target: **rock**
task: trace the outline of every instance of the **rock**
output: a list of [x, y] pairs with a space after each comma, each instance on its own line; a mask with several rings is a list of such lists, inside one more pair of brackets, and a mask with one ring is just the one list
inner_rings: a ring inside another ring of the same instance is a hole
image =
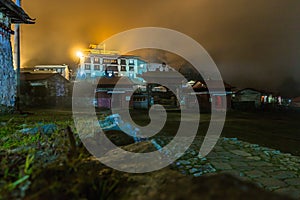
[[185, 166], [186, 169], [191, 169], [193, 167], [190, 165]]
[[274, 164], [263, 161], [252, 161], [254, 162], [249, 162], [249, 166], [258, 167], [260, 167], [273, 166], [273, 165]]
[[247, 159], [258, 161], [262, 159], [258, 156], [249, 156], [251, 157], [247, 157]]
[[297, 178], [292, 178], [284, 180], [288, 185], [296, 186], [300, 186], [300, 178], [299, 177]]
[[216, 162], [212, 161], [211, 164], [218, 170], [231, 170], [232, 168], [228, 163]]
[[260, 146], [257, 144], [250, 144], [250, 147], [253, 148], [258, 148]]
[[296, 174], [294, 172], [286, 171], [277, 171], [279, 172], [275, 172], [272, 174], [272, 178], [273, 177], [277, 179], [281, 179], [294, 178], [296, 177]]
[[193, 168], [189, 170], [190, 174], [193, 174], [200, 171], [200, 170], [196, 168]]
[[203, 175], [203, 173], [201, 172], [199, 172], [192, 175], [195, 177], [199, 177]]
[[183, 165], [191, 165], [191, 162], [186, 160], [179, 160], [178, 162]]
[[280, 188], [281, 187], [285, 187], [287, 184], [282, 181], [278, 180], [274, 178], [259, 178], [257, 179], [256, 180], [256, 181], [262, 184], [267, 188], [272, 189]]
[[264, 176], [266, 176], [266, 174], [260, 171], [256, 170], [251, 170], [253, 171], [247, 171], [246, 170], [245, 175], [251, 178], [256, 178]]
[[235, 168], [243, 167], [247, 167], [248, 166], [247, 162], [246, 162], [242, 160], [232, 160], [231, 162], [230, 160], [230, 165]]
[[[277, 155], [281, 153], [279, 150], [274, 150], [273, 149], [272, 154], [276, 154]], [[287, 154], [290, 156], [292, 154]]]
[[201, 161], [207, 161], [207, 158], [203, 157], [202, 159], [201, 157]]
[[247, 157], [251, 156], [251, 154], [241, 150], [232, 150], [229, 152], [231, 152], [236, 155]]

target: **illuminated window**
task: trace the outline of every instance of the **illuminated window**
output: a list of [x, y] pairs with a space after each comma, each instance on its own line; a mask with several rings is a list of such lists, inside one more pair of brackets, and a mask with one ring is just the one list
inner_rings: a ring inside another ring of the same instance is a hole
[[110, 59], [106, 58], [108, 59], [103, 59], [103, 64], [117, 64], [117, 59]]
[[100, 70], [100, 65], [94, 65], [94, 70]]
[[85, 70], [90, 70], [91, 69], [91, 65], [89, 64], [85, 64]]
[[100, 63], [100, 59], [97, 57], [94, 58], [94, 63]]
[[126, 66], [121, 66], [121, 71], [126, 71]]

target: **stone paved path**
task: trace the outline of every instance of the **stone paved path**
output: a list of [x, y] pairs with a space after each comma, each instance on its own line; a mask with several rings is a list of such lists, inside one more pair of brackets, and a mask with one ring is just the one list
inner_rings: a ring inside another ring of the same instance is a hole
[[[191, 148], [187, 151], [183, 157], [176, 161], [174, 167], [182, 173], [196, 176], [208, 175], [216, 173], [229, 173], [242, 179], [256, 183], [258, 186], [270, 191], [286, 194], [297, 199], [300, 199], [300, 157], [285, 153], [272, 149], [249, 143], [237, 140], [236, 138], [221, 138], [211, 152], [204, 158], [198, 156], [199, 145], [191, 145]], [[162, 146], [170, 139], [157, 139]], [[202, 141], [198, 137], [200, 145]]]

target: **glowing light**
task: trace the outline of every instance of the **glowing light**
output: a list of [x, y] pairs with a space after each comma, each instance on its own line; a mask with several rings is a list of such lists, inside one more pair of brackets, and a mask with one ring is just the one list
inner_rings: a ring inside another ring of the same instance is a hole
[[109, 72], [108, 75], [108, 77], [112, 77], [113, 76], [112, 72]]
[[83, 53], [81, 51], [77, 51], [76, 54], [77, 57], [82, 58], [83, 57]]

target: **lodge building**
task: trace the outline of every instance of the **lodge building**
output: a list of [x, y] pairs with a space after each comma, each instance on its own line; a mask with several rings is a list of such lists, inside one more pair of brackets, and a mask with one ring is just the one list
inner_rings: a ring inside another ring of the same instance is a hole
[[106, 76], [110, 77], [114, 76], [118, 77], [125, 76], [131, 79], [137, 78], [137, 75], [143, 73], [147, 71], [147, 67], [146, 62], [141, 59], [137, 56], [127, 55], [121, 55], [116, 51], [107, 51], [103, 49], [98, 45], [91, 45], [89, 49], [85, 50], [80, 56], [79, 64], [77, 74], [77, 78], [86, 79], [101, 77]]

